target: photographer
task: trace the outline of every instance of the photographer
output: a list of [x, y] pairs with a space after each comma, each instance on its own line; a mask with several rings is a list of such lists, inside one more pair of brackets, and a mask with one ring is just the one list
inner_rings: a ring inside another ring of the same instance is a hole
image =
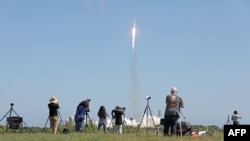
[[173, 87], [171, 88], [171, 92], [170, 94], [166, 96], [166, 101], [165, 118], [164, 129], [164, 133], [163, 131], [164, 136], [168, 136], [169, 134], [169, 128], [171, 129], [170, 134], [171, 135], [176, 135], [177, 122], [179, 118], [180, 108], [184, 108], [184, 103], [181, 97], [177, 95], [177, 88]]
[[231, 115], [231, 120], [233, 121], [233, 125], [239, 125], [240, 124], [238, 120], [242, 118], [240, 114], [239, 115], [236, 109], [233, 113], [232, 117]]
[[74, 118], [75, 122], [75, 131], [78, 132], [82, 132], [84, 129], [84, 122], [86, 113], [90, 111], [90, 104], [89, 106], [90, 99], [86, 99], [88, 100], [83, 101], [78, 104]]
[[51, 133], [55, 134], [57, 133], [58, 123], [59, 118], [58, 115], [58, 110], [60, 107], [59, 103], [56, 97], [54, 96], [52, 97], [51, 97], [49, 101], [50, 103], [48, 105], [49, 111], [50, 127]]
[[122, 115], [123, 115], [125, 111], [125, 107], [117, 106], [116, 107], [111, 113], [113, 119], [114, 117], [115, 119], [115, 124], [114, 133], [118, 134], [122, 134], [122, 123], [123, 125]]

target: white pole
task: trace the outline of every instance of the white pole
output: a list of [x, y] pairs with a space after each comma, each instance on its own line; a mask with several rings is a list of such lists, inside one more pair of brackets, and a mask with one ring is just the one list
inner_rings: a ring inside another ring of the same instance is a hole
[[182, 138], [182, 128], [181, 121], [181, 117], [180, 119], [180, 124], [179, 122], [180, 126], [180, 134]]

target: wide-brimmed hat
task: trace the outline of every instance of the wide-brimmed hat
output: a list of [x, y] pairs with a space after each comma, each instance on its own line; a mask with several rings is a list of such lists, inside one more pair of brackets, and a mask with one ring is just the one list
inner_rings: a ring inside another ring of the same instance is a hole
[[53, 103], [57, 103], [58, 101], [56, 97], [54, 96], [53, 96], [48, 100]]

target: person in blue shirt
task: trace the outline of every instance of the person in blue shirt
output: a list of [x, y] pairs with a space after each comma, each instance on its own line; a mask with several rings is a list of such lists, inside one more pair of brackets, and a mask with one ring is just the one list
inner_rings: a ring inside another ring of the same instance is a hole
[[84, 122], [86, 113], [90, 111], [89, 102], [90, 101], [85, 100], [87, 101], [83, 101], [78, 104], [74, 118], [75, 122], [75, 131], [78, 132], [83, 132], [84, 128]]

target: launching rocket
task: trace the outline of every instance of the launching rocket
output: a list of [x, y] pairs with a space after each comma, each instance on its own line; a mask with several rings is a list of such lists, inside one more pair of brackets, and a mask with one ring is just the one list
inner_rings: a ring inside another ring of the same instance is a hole
[[132, 49], [134, 53], [135, 47], [135, 40], [136, 32], [136, 28], [135, 19], [134, 21], [132, 31]]

